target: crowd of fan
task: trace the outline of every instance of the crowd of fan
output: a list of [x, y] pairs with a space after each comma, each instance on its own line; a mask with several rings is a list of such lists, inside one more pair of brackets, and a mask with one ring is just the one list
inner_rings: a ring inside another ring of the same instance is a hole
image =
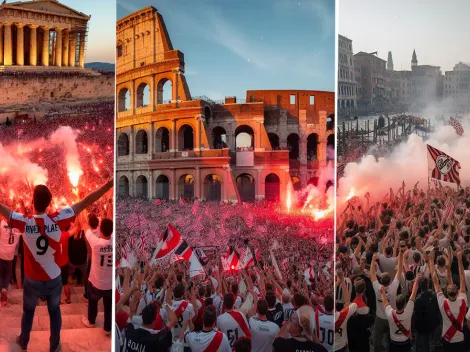
[[409, 190], [404, 183], [396, 194], [391, 190], [387, 196], [374, 204], [370, 204], [370, 195], [363, 199], [352, 198], [338, 219], [336, 257], [336, 285], [335, 342], [337, 350], [354, 352], [381, 351], [468, 351], [470, 347], [470, 315], [467, 311], [470, 287], [470, 188], [453, 189], [439, 185], [422, 191], [416, 186]]
[[[140, 258], [147, 263], [162, 234], [170, 223], [178, 230], [191, 247], [212, 248], [209, 262], [204, 267], [205, 274], [191, 278], [186, 263], [137, 266], [133, 268], [118, 269], [118, 277], [117, 332], [121, 339], [115, 344], [124, 351], [136, 351], [145, 346], [150, 350], [164, 350], [172, 345], [172, 350], [204, 351], [218, 330], [225, 334], [219, 351], [292, 351], [333, 351], [333, 335], [332, 248], [333, 221], [329, 218], [318, 222], [303, 214], [288, 214], [280, 209], [278, 204], [266, 202], [235, 204], [195, 201], [167, 202], [128, 198], [118, 200], [116, 207], [116, 229], [121, 235], [116, 239], [117, 253], [133, 238], [135, 243], [143, 236], [147, 245], [146, 252]], [[234, 272], [221, 270], [220, 258], [227, 254], [227, 248], [243, 249], [248, 244], [261, 255], [256, 266]], [[242, 327], [223, 314], [234, 309], [246, 325]], [[189, 304], [183, 314], [178, 308], [185, 299]], [[320, 327], [315, 327], [315, 310], [320, 313]], [[309, 278], [304, 275], [310, 267], [312, 274]]]

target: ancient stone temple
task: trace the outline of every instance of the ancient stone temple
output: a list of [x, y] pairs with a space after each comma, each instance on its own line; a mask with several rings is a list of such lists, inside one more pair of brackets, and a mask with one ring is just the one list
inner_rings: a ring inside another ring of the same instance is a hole
[[34, 1], [11, 2], [4, 1], [0, 6], [0, 66], [44, 66], [67, 67], [84, 67], [87, 32], [87, 25], [90, 17], [55, 0], [32, 0]]

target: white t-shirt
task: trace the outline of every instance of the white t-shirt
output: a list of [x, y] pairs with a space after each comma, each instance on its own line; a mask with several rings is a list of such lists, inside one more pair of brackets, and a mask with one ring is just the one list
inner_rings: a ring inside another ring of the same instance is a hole
[[10, 227], [7, 222], [3, 219], [0, 223], [0, 259], [7, 261], [14, 260], [15, 251], [18, 242], [21, 235], [21, 232], [16, 229]]
[[241, 296], [237, 294], [236, 299], [234, 303], [234, 307], [235, 309], [239, 309], [242, 305], [243, 304], [243, 300]]
[[[383, 304], [380, 291], [382, 286], [378, 281], [373, 281], [373, 287], [375, 292], [376, 298], [376, 316], [382, 319], [388, 319], [385, 312], [385, 308]], [[400, 283], [398, 279], [394, 279], [388, 287], [386, 287], [386, 296], [391, 305], [393, 309], [396, 309], [396, 302], [397, 290]]]
[[[195, 312], [192, 304], [190, 303], [189, 302], [184, 311], [178, 318], [178, 324], [175, 325], [172, 330], [172, 338], [174, 339], [178, 337], [181, 331], [183, 324], [183, 323], [187, 318], [191, 319], [195, 316]], [[177, 310], [184, 300], [177, 300], [179, 301], [172, 300], [172, 304], [171, 308], [172, 312]], [[165, 309], [160, 309], [160, 314], [164, 322], [168, 321], [167, 320], [167, 316], [166, 311]]]
[[334, 322], [335, 318], [333, 314], [319, 313], [319, 339], [321, 344], [326, 348], [328, 352], [334, 352], [334, 346], [335, 326]]
[[[346, 317], [341, 325], [337, 331], [335, 328], [334, 339], [334, 349], [335, 351], [339, 350], [343, 348], [347, 345], [348, 341], [347, 336], [347, 323], [349, 319], [357, 310], [357, 304], [352, 302], [348, 307], [344, 308], [341, 312], [347, 312]], [[335, 312], [334, 319], [336, 323], [340, 316], [340, 312]]]
[[379, 257], [380, 267], [383, 273], [384, 272], [388, 272], [392, 278], [395, 276], [396, 272], [396, 267], [398, 262], [397, 257], [388, 257], [382, 254], [379, 254], [378, 259]]
[[394, 318], [393, 320], [392, 312], [395, 312], [397, 318], [406, 330], [411, 331], [411, 321], [413, 313], [414, 307], [414, 301], [409, 301], [406, 306], [402, 313], [397, 313], [389, 304], [385, 309], [387, 317], [389, 323], [390, 333], [391, 340], [398, 342], [405, 342], [410, 338], [411, 334], [408, 337], [402, 333], [402, 332], [395, 323]]
[[249, 319], [249, 324], [252, 337], [251, 340], [251, 352], [273, 352], [273, 342], [279, 332], [280, 329], [278, 325], [270, 321], [265, 321], [259, 320], [256, 316]]
[[289, 320], [291, 315], [295, 310], [295, 309], [292, 303], [290, 302], [282, 305], [283, 307], [284, 317], [284, 321], [288, 321]]
[[[459, 292], [457, 299], [453, 302], [445, 298], [445, 297], [441, 290], [437, 295], [438, 302], [442, 317], [443, 321], [442, 338], [448, 330], [452, 325], [451, 321], [450, 321], [445, 312], [444, 306], [444, 302], [447, 301], [453, 316], [457, 319], [461, 305], [463, 300], [468, 307], [467, 298], [465, 294]], [[449, 343], [455, 343], [460, 342], [464, 340], [464, 335], [461, 331], [457, 331]]]
[[[245, 337], [245, 334], [237, 322], [229, 313], [225, 312], [224, 314], [220, 315], [217, 319], [217, 328], [221, 331], [227, 336], [230, 346], [233, 347], [234, 343], [241, 337]], [[249, 329], [249, 325], [244, 313], [237, 311], [233, 311], [241, 317], [245, 322], [247, 328]]]
[[[214, 329], [207, 332], [202, 331], [194, 332], [196, 331], [186, 333], [185, 337], [185, 341], [187, 345], [191, 348], [191, 352], [204, 352], [209, 345], [212, 341], [218, 330]], [[218, 349], [219, 352], [231, 352], [232, 350], [230, 346], [226, 335], [224, 334], [219, 348]]]
[[113, 241], [112, 236], [108, 239], [97, 237], [91, 231], [87, 231], [85, 234], [87, 240], [90, 246], [92, 254], [91, 265], [89, 280], [93, 286], [100, 290], [112, 290], [113, 286], [112, 282], [113, 276]]
[[221, 296], [217, 293], [210, 296], [210, 297], [212, 300], [217, 312], [217, 316], [219, 316], [222, 312], [222, 305], [223, 301]]
[[[336, 298], [336, 303], [344, 304], [344, 294], [343, 289], [341, 285], [338, 285], [336, 289], [336, 295], [335, 300]], [[345, 280], [346, 287], [348, 291], [349, 295], [349, 297], [351, 296], [352, 288], [352, 283], [350, 279], [346, 277]]]

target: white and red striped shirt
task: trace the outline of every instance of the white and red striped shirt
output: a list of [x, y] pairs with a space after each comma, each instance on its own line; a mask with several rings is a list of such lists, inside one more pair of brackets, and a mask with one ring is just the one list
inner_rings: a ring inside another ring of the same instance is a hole
[[58, 212], [51, 214], [42, 214], [25, 217], [24, 215], [15, 212], [11, 213], [10, 224], [11, 227], [18, 230], [23, 233], [24, 247], [24, 266], [25, 276], [33, 280], [42, 281], [48, 281], [57, 278], [61, 273], [60, 267], [57, 263], [60, 258], [60, 242], [61, 234], [71, 223], [75, 221], [75, 215], [74, 211], [71, 207], [67, 207]]

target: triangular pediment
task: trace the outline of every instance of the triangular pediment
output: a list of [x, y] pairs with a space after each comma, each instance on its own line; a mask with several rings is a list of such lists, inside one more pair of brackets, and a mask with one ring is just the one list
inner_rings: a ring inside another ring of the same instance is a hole
[[88, 16], [65, 5], [55, 0], [37, 0], [33, 1], [15, 2], [4, 4], [8, 7], [13, 8], [29, 9], [29, 10], [45, 12], [62, 15], [67, 15], [75, 17], [81, 17], [84, 19], [89, 19], [89, 16]]

